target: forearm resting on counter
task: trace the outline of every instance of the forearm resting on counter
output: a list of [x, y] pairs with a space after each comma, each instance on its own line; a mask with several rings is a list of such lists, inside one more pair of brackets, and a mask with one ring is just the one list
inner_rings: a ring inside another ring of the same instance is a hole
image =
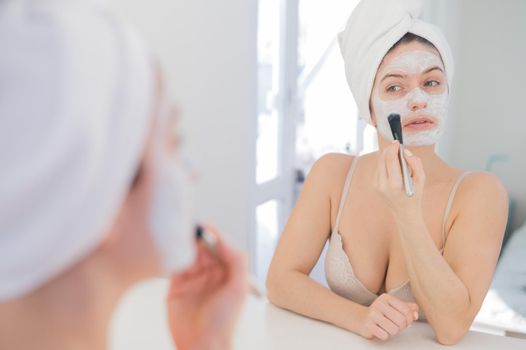
[[305, 274], [298, 271], [288, 271], [286, 272], [269, 274], [267, 281], [267, 291], [269, 300], [277, 306], [306, 316], [333, 324], [341, 328], [357, 333], [361, 323], [361, 315], [366, 311], [366, 307], [351, 301], [336, 294], [320, 284]]

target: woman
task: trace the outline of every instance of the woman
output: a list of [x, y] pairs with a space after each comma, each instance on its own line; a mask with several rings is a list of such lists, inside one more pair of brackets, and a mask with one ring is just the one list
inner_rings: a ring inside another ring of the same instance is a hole
[[[269, 299], [276, 305], [318, 319], [329, 322], [367, 338], [385, 340], [402, 331], [418, 318], [428, 320], [440, 344], [455, 344], [466, 334], [479, 309], [490, 284], [499, 253], [507, 216], [507, 194], [499, 180], [490, 174], [481, 172], [468, 173], [452, 167], [440, 159], [435, 152], [435, 145], [444, 127], [453, 71], [453, 64], [449, 46], [436, 27], [419, 20], [420, 6], [416, 1], [397, 1], [363, 0], [352, 14], [346, 29], [339, 37], [348, 80], [362, 118], [377, 128], [379, 151], [358, 157], [336, 154], [325, 155], [315, 163], [280, 240], [270, 267], [267, 282]], [[401, 115], [406, 152], [404, 156], [409, 166], [414, 184], [414, 196], [408, 197], [405, 193], [398, 155], [400, 144], [393, 139], [387, 118], [391, 112]], [[329, 243], [325, 264], [329, 290], [308, 277], [328, 239]]]
[[209, 252], [202, 243], [195, 244], [184, 179], [177, 154], [177, 141], [168, 126], [173, 122], [173, 113], [167, 113], [162, 86], [149, 53], [133, 33], [114, 20], [100, 1], [83, 0], [8, 2], [0, 5], [0, 79], [6, 88], [0, 90], [0, 162], [3, 166], [0, 179], [0, 349], [107, 349], [108, 325], [119, 298], [129, 287], [140, 281], [163, 274], [171, 275], [171, 286], [167, 300], [170, 332], [178, 349], [231, 349], [232, 336], [246, 290], [246, 262], [242, 255], [225, 244], [214, 229], [209, 228], [218, 239], [215, 253]]

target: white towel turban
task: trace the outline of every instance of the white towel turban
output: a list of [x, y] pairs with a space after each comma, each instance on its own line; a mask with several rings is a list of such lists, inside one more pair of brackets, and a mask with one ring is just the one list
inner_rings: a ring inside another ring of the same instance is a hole
[[0, 302], [19, 297], [30, 292], [62, 272], [93, 250], [102, 240], [124, 199], [143, 152], [150, 123], [154, 86], [154, 72], [149, 54], [135, 35], [116, 22], [105, 9], [102, 1], [78, 0], [40, 0], [10, 1], [0, 0]]
[[453, 78], [454, 68], [454, 62], [450, 47], [446, 39], [437, 27], [420, 19], [422, 7], [420, 0], [362, 0], [353, 11], [345, 29], [339, 36], [339, 42], [344, 61], [347, 80], [358, 107], [359, 116], [368, 123], [372, 123], [369, 106], [369, 101], [377, 71], [384, 57], [391, 47], [407, 33], [412, 33], [428, 40], [438, 49], [445, 67], [449, 86]]

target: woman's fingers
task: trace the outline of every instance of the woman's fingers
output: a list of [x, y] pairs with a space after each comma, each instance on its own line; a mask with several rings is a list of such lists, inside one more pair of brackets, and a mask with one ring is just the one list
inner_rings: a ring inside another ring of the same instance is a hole
[[422, 187], [425, 181], [425, 174], [421, 160], [421, 159], [413, 155], [411, 151], [405, 148], [404, 156], [408, 165], [408, 166], [412, 173], [413, 181], [417, 186]]
[[364, 324], [366, 331], [363, 335], [369, 339], [374, 337], [381, 340], [386, 340], [404, 330], [416, 320], [415, 314], [418, 310], [418, 305], [405, 302], [391, 295], [384, 293], [377, 298], [368, 308], [367, 314]]
[[224, 269], [219, 262], [217, 258], [213, 255], [202, 241], [197, 241], [197, 255], [193, 265], [184, 271], [172, 275], [169, 295], [179, 295], [193, 291], [198, 291], [202, 290], [204, 286], [218, 284], [216, 283], [220, 278], [218, 276], [220, 271]]
[[220, 265], [216, 265], [209, 268], [208, 273], [209, 276], [207, 286], [211, 290], [217, 289], [217, 288], [225, 283], [225, 280], [227, 276], [225, 269], [221, 266]]
[[[408, 322], [409, 323], [417, 319], [418, 315], [418, 305], [413, 303], [407, 303], [391, 295], [389, 295], [386, 299], [389, 305], [390, 305], [402, 313]], [[416, 316], [415, 318], [415, 314], [416, 312]]]
[[224, 241], [216, 228], [206, 225], [205, 228], [216, 238], [216, 249], [217, 259], [224, 269], [224, 274], [226, 281], [225, 283], [231, 287], [235, 287], [242, 292], [248, 290], [247, 278], [248, 272], [248, 268], [246, 256], [242, 253], [230, 248]]
[[383, 303], [379, 305], [385, 317], [386, 317], [398, 326], [399, 331], [404, 329], [408, 327], [412, 322], [413, 320], [410, 316], [409, 318], [403, 313], [389, 304], [387, 303]]
[[416, 320], [415, 314], [418, 310], [418, 305], [405, 302], [391, 295], [384, 293], [372, 303], [370, 307], [368, 328], [371, 335], [381, 340], [385, 340], [399, 333], [405, 329]]
[[382, 312], [378, 311], [372, 315], [373, 317], [373, 321], [380, 327], [390, 335], [388, 336], [393, 336], [399, 332], [400, 328], [392, 321], [385, 316]]
[[385, 149], [379, 153], [377, 168], [377, 181], [380, 189], [385, 189], [390, 188], [399, 189], [403, 189], [403, 180], [399, 157], [399, 149], [400, 145], [398, 141], [395, 141]]
[[384, 151], [385, 155], [385, 164], [386, 168], [390, 186], [397, 188], [403, 188], [403, 182], [401, 168], [399, 158], [399, 149], [400, 145], [398, 141], [395, 141]]
[[375, 337], [381, 340], [387, 340], [389, 337], [389, 333], [387, 332], [379, 326], [375, 325], [372, 331], [372, 332]]
[[199, 273], [189, 274], [174, 275], [170, 282], [169, 298], [175, 296], [179, 295], [183, 295], [194, 292], [200, 292], [203, 288], [208, 282], [209, 276], [206, 272], [206, 269], [202, 269]]

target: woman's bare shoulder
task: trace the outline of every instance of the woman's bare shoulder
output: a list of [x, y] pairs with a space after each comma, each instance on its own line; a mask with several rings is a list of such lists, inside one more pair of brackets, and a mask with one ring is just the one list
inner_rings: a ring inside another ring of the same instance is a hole
[[503, 214], [507, 211], [508, 201], [508, 196], [507, 191], [501, 180], [495, 175], [491, 173], [482, 171], [470, 172], [463, 180], [459, 186], [457, 194], [459, 207], [460, 211], [480, 211], [479, 214], [491, 212], [497, 214]]
[[470, 172], [464, 179], [459, 189], [459, 194], [462, 194], [466, 197], [474, 199], [486, 199], [502, 197], [507, 197], [507, 192], [500, 178], [493, 174], [485, 171], [477, 171], [475, 172]]
[[309, 174], [309, 178], [330, 191], [336, 187], [341, 187], [346, 177], [352, 163], [355, 157], [350, 155], [338, 153], [329, 153], [318, 159], [314, 164]]

